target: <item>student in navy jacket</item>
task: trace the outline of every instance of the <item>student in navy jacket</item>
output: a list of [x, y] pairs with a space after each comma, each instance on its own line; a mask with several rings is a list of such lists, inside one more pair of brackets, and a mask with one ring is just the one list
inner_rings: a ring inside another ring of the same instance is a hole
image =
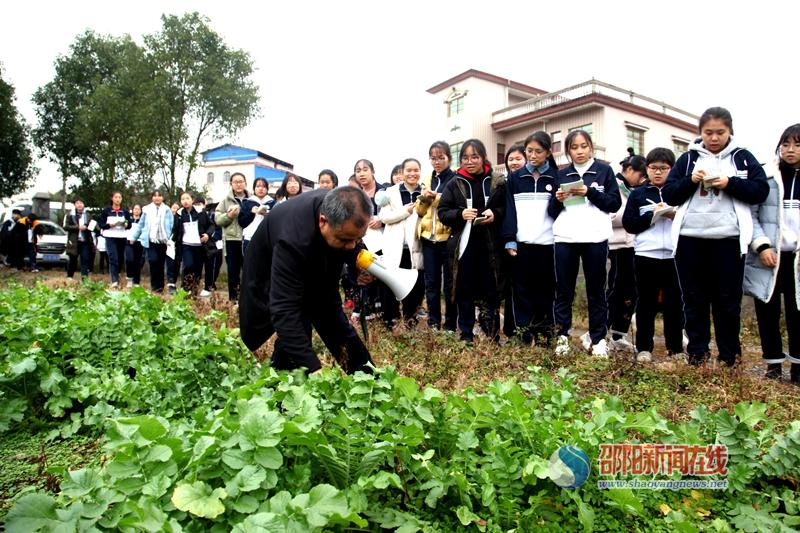
[[243, 255], [246, 254], [246, 249], [249, 242], [261, 222], [267, 215], [270, 209], [277, 204], [268, 194], [269, 186], [266, 178], [256, 178], [253, 183], [253, 195], [245, 200], [241, 202], [241, 209], [238, 216], [238, 222], [242, 229], [242, 243]]
[[686, 330], [689, 341], [687, 349], [690, 364], [701, 365], [709, 358], [710, 314], [713, 313], [719, 361], [732, 367], [741, 355], [740, 326], [744, 257], [753, 235], [751, 205], [764, 202], [769, 192], [765, 171], [750, 152], [738, 146], [733, 137], [732, 117], [725, 108], [714, 107], [705, 111], [699, 122], [699, 137], [679, 159], [671, 170], [662, 191], [665, 202], [679, 207], [672, 228], [676, 264], [683, 293]]
[[187, 191], [180, 196], [181, 208], [176, 212], [174, 225], [175, 231], [176, 257], [180, 255], [182, 264], [182, 288], [190, 294], [194, 294], [196, 288], [200, 280], [206, 256], [205, 246], [211, 237], [212, 225], [207, 214], [202, 208], [198, 209], [194, 208], [194, 199], [191, 192]]
[[349, 373], [369, 370], [370, 354], [344, 314], [338, 287], [344, 262], [353, 260], [370, 219], [372, 210], [369, 198], [357, 188], [345, 186], [331, 191], [320, 189], [305, 193], [291, 201], [276, 206], [260, 225], [252, 239], [245, 260], [240, 305], [240, 328], [243, 341], [249, 349], [256, 350], [276, 332], [277, 336], [272, 355], [272, 366], [279, 370], [305, 367], [309, 373], [319, 370], [322, 366], [312, 346], [311, 330], [312, 326], [340, 365]]
[[106, 249], [108, 254], [109, 268], [111, 279], [111, 288], [115, 289], [119, 287], [119, 281], [120, 267], [123, 261], [128, 234], [127, 230], [131, 228], [131, 217], [128, 211], [122, 207], [122, 193], [114, 190], [111, 197], [111, 205], [103, 209], [98, 220], [98, 225], [105, 240]]
[[[524, 147], [527, 164], [508, 176], [506, 182], [506, 210], [502, 228], [502, 240], [507, 254], [511, 260], [511, 287], [514, 327], [524, 344], [530, 345], [533, 341], [549, 344], [552, 339], [554, 322], [553, 307], [555, 294], [554, 244], [552, 228], [553, 221], [548, 212], [549, 203], [554, 194], [558, 167], [552, 154], [552, 140], [546, 132], [538, 131], [525, 138]], [[510, 320], [507, 312], [505, 320]]]
[[[593, 145], [590, 135], [582, 130], [575, 130], [566, 135], [565, 144], [571, 164], [558, 172], [555, 195], [549, 205], [548, 212], [554, 220], [553, 227], [557, 293], [554, 312], [559, 337], [557, 341], [556, 354], [564, 354], [570, 350], [569, 333], [572, 323], [572, 309], [579, 264], [583, 264], [589, 312], [589, 331], [581, 338], [584, 349], [591, 350], [593, 357], [608, 358], [608, 349], [606, 341], [608, 311], [605, 289], [608, 240], [612, 233], [611, 214], [620, 209], [621, 201], [615, 174], [609, 165], [595, 160], [593, 156]], [[561, 184], [580, 183], [568, 191], [560, 191]]]
[[[636, 306], [637, 325], [635, 341], [638, 362], [648, 362], [652, 358], [655, 317], [658, 309], [659, 293], [663, 294], [663, 315], [665, 343], [668, 352], [672, 357], [683, 358], [683, 304], [680, 287], [673, 257], [674, 250], [671, 235], [671, 231], [675, 210], [664, 210], [670, 207], [663, 200], [662, 189], [670, 169], [675, 165], [675, 157], [672, 151], [666, 148], [656, 148], [648, 153], [646, 160], [649, 183], [636, 188], [630, 193], [622, 220], [625, 231], [634, 235], [634, 262], [636, 290], [638, 296]], [[654, 215], [658, 209], [660, 215]]]

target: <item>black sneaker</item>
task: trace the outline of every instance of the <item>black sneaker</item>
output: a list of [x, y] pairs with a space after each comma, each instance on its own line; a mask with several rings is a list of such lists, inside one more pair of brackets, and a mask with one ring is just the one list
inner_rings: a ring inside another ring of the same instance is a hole
[[781, 363], [771, 363], [767, 365], [765, 376], [768, 379], [777, 380], [781, 378], [782, 374], [782, 367]]

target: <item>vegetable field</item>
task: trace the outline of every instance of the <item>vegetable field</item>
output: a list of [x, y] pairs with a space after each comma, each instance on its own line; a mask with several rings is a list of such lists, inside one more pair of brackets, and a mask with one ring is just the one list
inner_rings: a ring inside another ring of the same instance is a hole
[[[343, 376], [334, 366], [307, 378], [303, 373], [277, 373], [244, 349], [226, 306], [155, 297], [142, 289], [110, 293], [98, 286], [56, 287], [9, 284], [0, 293], [0, 459], [4, 471], [1, 514], [7, 532], [65, 531], [242, 532], [375, 531], [423, 532], [484, 531], [794, 531], [800, 527], [800, 400], [796, 387], [774, 383], [740, 372], [636, 365], [620, 360], [597, 362], [578, 355], [558, 360], [543, 350], [478, 343], [468, 352], [455, 339], [425, 331], [371, 331], [370, 347], [380, 368], [372, 375]], [[597, 464], [601, 443], [725, 444], [728, 451], [726, 490], [642, 490], [598, 488]], [[585, 450], [592, 468], [588, 481], [577, 489], [560, 488], [553, 480], [552, 453], [566, 444]], [[30, 461], [35, 474], [8, 479], [18, 461]]]

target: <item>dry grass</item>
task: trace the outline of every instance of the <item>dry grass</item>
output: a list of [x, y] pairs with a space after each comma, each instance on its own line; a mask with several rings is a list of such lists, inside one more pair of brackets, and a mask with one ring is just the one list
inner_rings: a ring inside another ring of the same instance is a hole
[[[711, 410], [730, 409], [740, 401], [759, 401], [767, 404], [769, 413], [781, 426], [800, 418], [800, 389], [784, 380], [778, 382], [764, 379], [755, 321], [745, 305], [742, 327], [743, 356], [741, 365], [735, 369], [719, 368], [712, 364], [697, 368], [675, 363], [667, 358], [662, 344], [657, 341], [652, 364], [635, 364], [631, 355], [614, 354], [608, 361], [598, 361], [575, 349], [568, 357], [556, 358], [550, 349], [521, 347], [513, 343], [497, 346], [478, 336], [473, 346], [467, 346], [451, 334], [429, 330], [423, 324], [411, 330], [401, 328], [390, 332], [378, 321], [370, 322], [368, 346], [377, 366], [392, 365], [405, 375], [445, 391], [459, 391], [467, 388], [482, 389], [493, 380], [508, 378], [525, 379], [528, 366], [539, 366], [554, 372], [562, 366], [574, 372], [580, 395], [610, 394], [620, 397], [628, 410], [639, 411], [653, 407], [673, 421], [686, 420], [697, 405], [705, 405]], [[191, 301], [199, 317], [208, 317], [214, 310], [223, 313], [217, 323], [232, 328], [238, 328], [238, 309], [228, 301], [226, 290], [219, 290], [207, 299], [195, 298]], [[30, 285], [39, 282], [53, 288], [73, 286], [76, 282], [68, 282], [61, 271], [53, 270], [38, 274], [15, 273], [0, 269], [0, 286], [10, 281]], [[585, 319], [581, 319], [582, 306], [578, 301], [573, 343], [577, 347], [579, 334], [586, 330]], [[272, 340], [254, 353], [259, 361], [267, 360], [272, 349]], [[323, 344], [315, 335], [314, 345], [318, 353], [326, 354]], [[93, 281], [107, 282], [107, 275], [93, 275]], [[323, 354], [323, 364], [332, 365], [332, 359]]]

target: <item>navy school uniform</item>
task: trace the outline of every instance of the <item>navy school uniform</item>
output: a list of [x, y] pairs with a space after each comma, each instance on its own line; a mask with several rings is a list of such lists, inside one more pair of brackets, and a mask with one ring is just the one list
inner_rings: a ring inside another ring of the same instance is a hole
[[659, 294], [662, 296], [665, 345], [669, 353], [676, 354], [683, 352], [683, 333], [684, 322], [681, 290], [673, 257], [672, 230], [672, 220], [661, 217], [653, 224], [655, 206], [664, 201], [660, 187], [646, 185], [634, 190], [629, 197], [622, 221], [626, 231], [635, 235], [634, 246], [635, 254], [634, 259], [635, 279], [638, 296], [636, 307], [637, 325], [635, 344], [637, 352], [645, 351], [652, 352], [654, 347], [653, 339], [655, 319], [658, 308]]
[[610, 213], [616, 212], [622, 206], [615, 174], [609, 165], [595, 160], [581, 178], [573, 163], [559, 171], [555, 186], [580, 180], [587, 186], [586, 202], [581, 205], [566, 207], [553, 195], [547, 211], [554, 220], [553, 226], [556, 279], [556, 299], [554, 307], [554, 316], [559, 335], [568, 336], [572, 323], [572, 308], [579, 265], [582, 261], [586, 286], [589, 314], [589, 331], [592, 345], [597, 344], [606, 337], [608, 312], [605, 290], [608, 241], [612, 231]]
[[555, 293], [554, 243], [552, 227], [553, 220], [548, 213], [548, 206], [554, 194], [558, 169], [550, 168], [549, 163], [535, 169], [529, 163], [509, 175], [506, 182], [506, 211], [501, 230], [501, 237], [506, 249], [515, 249], [518, 255], [510, 258], [511, 268], [511, 293], [514, 325], [524, 344], [530, 344], [535, 337], [547, 343], [552, 338], [554, 321], [553, 312]]

